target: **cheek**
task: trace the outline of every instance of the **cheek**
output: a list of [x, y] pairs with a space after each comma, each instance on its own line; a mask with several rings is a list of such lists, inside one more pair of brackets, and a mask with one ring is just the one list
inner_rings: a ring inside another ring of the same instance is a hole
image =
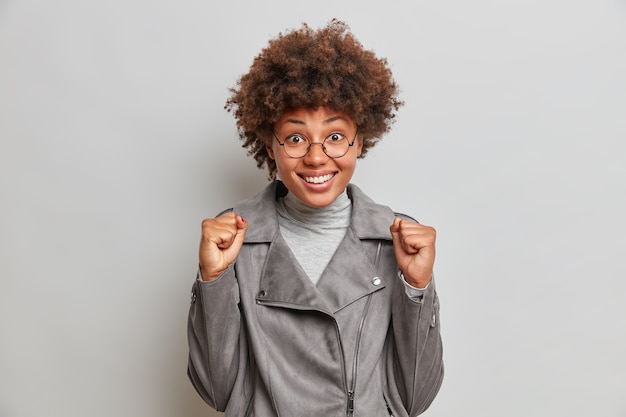
[[275, 156], [274, 160], [279, 174], [283, 177], [290, 172], [294, 170], [298, 160], [296, 159], [289, 158], [279, 152], [274, 155]]
[[349, 158], [344, 159], [335, 161], [337, 165], [342, 171], [347, 172], [354, 172], [356, 168], [357, 160], [356, 155], [354, 155]]

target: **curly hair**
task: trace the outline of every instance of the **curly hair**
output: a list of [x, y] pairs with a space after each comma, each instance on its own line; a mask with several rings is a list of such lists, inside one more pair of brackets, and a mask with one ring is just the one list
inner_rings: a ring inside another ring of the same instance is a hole
[[334, 19], [324, 27], [315, 31], [304, 22], [300, 29], [290, 31], [271, 40], [254, 60], [248, 72], [240, 77], [235, 87], [229, 89], [231, 96], [226, 100], [225, 110], [233, 112], [237, 122], [238, 134], [249, 154], [255, 158], [258, 168], [267, 166], [270, 180], [276, 177], [276, 163], [268, 155], [264, 140], [271, 137], [273, 124], [278, 121], [286, 109], [305, 107], [315, 108], [325, 106], [349, 115], [356, 124], [363, 143], [361, 158], [379, 141], [381, 136], [389, 130], [399, 107], [404, 103], [398, 99], [398, 89], [385, 58], [377, 58], [373, 51], [365, 50], [359, 41], [352, 35], [344, 22]]

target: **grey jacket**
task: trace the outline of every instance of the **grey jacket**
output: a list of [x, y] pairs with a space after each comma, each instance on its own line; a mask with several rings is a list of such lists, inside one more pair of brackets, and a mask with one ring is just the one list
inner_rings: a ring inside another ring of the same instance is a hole
[[353, 204], [351, 224], [342, 242], [316, 285], [311, 282], [295, 259], [279, 231], [275, 200], [287, 191], [281, 182], [275, 180], [261, 193], [238, 204], [234, 210], [249, 222], [244, 243], [236, 261], [216, 280], [209, 282], [196, 281], [193, 286], [188, 326], [189, 359], [188, 374], [196, 390], [209, 405], [229, 417], [254, 416], [314, 417], [349, 416], [416, 416], [430, 405], [438, 391], [443, 377], [442, 347], [439, 329], [438, 298], [432, 281], [420, 302], [409, 299], [399, 276], [389, 229], [395, 215], [389, 208], [375, 203], [353, 184], [349, 185], [348, 192]]

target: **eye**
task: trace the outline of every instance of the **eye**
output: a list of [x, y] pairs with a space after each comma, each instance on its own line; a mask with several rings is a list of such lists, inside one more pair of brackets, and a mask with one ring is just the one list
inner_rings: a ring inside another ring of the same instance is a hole
[[306, 143], [307, 141], [304, 137], [298, 134], [294, 134], [289, 136], [285, 139], [285, 144], [290, 146], [301, 145]]
[[338, 142], [346, 138], [345, 137], [343, 134], [335, 132], [335, 133], [330, 134], [326, 139], [327, 142]]

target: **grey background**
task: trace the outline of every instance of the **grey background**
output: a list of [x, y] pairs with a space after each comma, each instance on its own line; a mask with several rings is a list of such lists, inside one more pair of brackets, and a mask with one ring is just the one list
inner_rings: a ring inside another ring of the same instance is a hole
[[217, 416], [204, 405], [186, 379], [186, 319], [190, 288], [196, 269], [200, 221], [263, 187], [267, 179], [239, 145], [232, 117], [223, 110], [228, 89], [272, 36], [306, 21], [317, 28], [335, 16], [346, 21], [363, 44], [389, 60], [406, 102], [391, 133], [358, 166], [354, 181], [374, 198], [438, 228], [437, 282], [441, 298], [447, 374], [440, 394], [425, 416], [458, 416], [626, 416], [625, 248], [626, 166], [624, 155], [626, 128], [626, 2], [614, 0], [468, 1], [321, 1], [298, 4], [284, 0], [260, 2], [140, 1], [2, 1], [0, 8], [0, 417], [64, 416]]

